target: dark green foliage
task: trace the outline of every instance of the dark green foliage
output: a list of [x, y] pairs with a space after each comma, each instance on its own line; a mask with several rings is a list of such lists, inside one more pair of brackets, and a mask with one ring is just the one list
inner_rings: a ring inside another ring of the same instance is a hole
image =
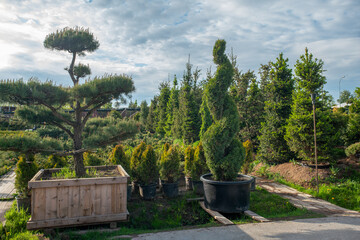
[[285, 140], [286, 140], [290, 149], [301, 159], [314, 162], [314, 147], [313, 114], [312, 104], [310, 94], [311, 92], [317, 94], [315, 102], [316, 110], [316, 124], [318, 161], [331, 160], [332, 155], [332, 151], [340, 139], [340, 133], [334, 126], [333, 114], [330, 107], [328, 95], [322, 90], [325, 83], [325, 77], [321, 74], [325, 71], [322, 69], [323, 63], [321, 60], [313, 59], [313, 55], [308, 53], [308, 49], [305, 49], [305, 54], [300, 57], [301, 61], [298, 60], [295, 66], [296, 80], [297, 87], [293, 95], [293, 103], [291, 109], [291, 113], [286, 130]]
[[147, 103], [145, 100], [141, 102], [140, 107], [140, 121], [143, 125], [145, 128], [147, 124], [147, 118], [149, 114], [149, 108]]
[[354, 143], [360, 141], [360, 87], [357, 87], [354, 93], [351, 106], [349, 106], [349, 118], [346, 131], [345, 137], [346, 145], [349, 145]]
[[194, 161], [191, 169], [190, 176], [193, 180], [200, 180], [200, 178], [203, 174], [208, 173], [209, 170], [206, 163], [205, 153], [203, 147], [202, 142], [200, 142], [196, 148], [194, 154]]
[[[166, 135], [169, 136], [180, 137], [180, 126], [175, 126], [175, 120], [176, 116], [178, 118], [179, 116], [174, 115], [178, 115], [179, 103], [179, 89], [178, 91], [177, 84], [178, 86], [176, 75], [174, 76], [173, 85], [170, 95], [169, 100], [167, 104], [167, 118], [165, 130], [166, 131]], [[177, 125], [180, 122], [176, 122]]]
[[194, 156], [194, 149], [190, 146], [189, 146], [185, 149], [184, 158], [185, 158], [184, 165], [184, 170], [185, 175], [189, 177], [191, 172], [192, 166], [193, 168]]
[[292, 77], [291, 69], [288, 68], [288, 59], [284, 59], [282, 52], [275, 63], [270, 62], [270, 71], [269, 69], [270, 81], [266, 86], [268, 100], [265, 103], [265, 120], [262, 124], [259, 149], [257, 158], [268, 163], [282, 163], [288, 161], [294, 157], [287, 144], [284, 138], [285, 132], [286, 122], [290, 115], [291, 111], [292, 95], [294, 88], [294, 81]]
[[130, 168], [132, 179], [135, 181], [139, 181], [140, 179], [139, 173], [138, 169], [141, 162], [142, 155], [144, 151], [145, 151], [147, 146], [146, 145], [144, 142], [142, 142], [135, 148], [134, 148], [130, 162]]
[[148, 185], [153, 183], [157, 183], [155, 182], [158, 181], [159, 176], [159, 172], [157, 164], [157, 157], [155, 152], [152, 146], [148, 145], [142, 155], [141, 158], [140, 162], [137, 168], [138, 180], [140, 184], [144, 185]]
[[360, 142], [356, 143], [355, 143], [346, 148], [345, 152], [347, 157], [353, 156], [358, 157], [360, 160]]
[[45, 163], [43, 167], [46, 169], [53, 168], [62, 168], [67, 166], [68, 164], [68, 163], [65, 157], [61, 156], [54, 155], [50, 155]]
[[146, 128], [149, 132], [154, 133], [157, 127], [158, 117], [158, 111], [159, 111], [157, 107], [159, 98], [158, 96], [155, 96], [154, 99], [151, 100], [151, 104], [149, 110], [148, 116], [147, 117]]
[[123, 145], [119, 144], [115, 146], [112, 151], [109, 159], [110, 163], [114, 165], [121, 165], [124, 169], [126, 171], [129, 173], [130, 167], [130, 162], [128, 158], [125, 153]]
[[229, 97], [228, 90], [232, 82], [233, 72], [233, 67], [224, 52], [226, 43], [224, 40], [218, 40], [215, 44], [213, 52], [214, 58], [214, 63], [218, 65], [216, 74], [209, 82], [206, 86], [205, 92], [208, 106], [214, 122], [205, 133], [203, 139], [203, 143], [207, 164], [215, 180], [219, 180], [223, 181], [235, 179], [244, 159], [244, 150], [241, 143], [235, 137], [239, 130], [239, 116], [234, 101]]
[[34, 163], [34, 156], [32, 155], [28, 155], [24, 156], [20, 156], [15, 170], [16, 175], [15, 178], [15, 187], [19, 196], [24, 197], [25, 197], [29, 196], [30, 192], [28, 188], [28, 183], [33, 177], [36, 173], [37, 172], [37, 168]]
[[54, 33], [47, 35], [44, 41], [44, 47], [52, 50], [67, 51], [71, 53], [75, 53], [92, 52], [96, 50], [100, 45], [98, 41], [94, 37], [92, 33], [90, 33], [89, 29], [79, 28], [81, 27], [69, 28], [67, 27], [59, 31], [59, 30]]
[[353, 97], [351, 93], [349, 92], [351, 91], [345, 90], [341, 91], [341, 93], [339, 99], [337, 100], [340, 104], [345, 103], [349, 103], [351, 102]]
[[123, 119], [123, 116], [122, 118], [121, 112], [114, 110], [113, 110], [107, 115], [110, 117], [111, 117], [115, 119]]
[[88, 152], [86, 152], [83, 154], [84, 162], [85, 166], [98, 166], [103, 165], [103, 162], [96, 154]]
[[200, 109], [201, 120], [201, 127], [199, 135], [200, 139], [202, 139], [204, 134], [209, 127], [213, 123], [211, 115], [206, 102], [206, 98], [205, 95], [203, 95], [202, 102]]
[[167, 108], [170, 96], [170, 89], [169, 82], [164, 82], [160, 84], [160, 89], [159, 87], [160, 93], [158, 101], [158, 120], [156, 130], [156, 132], [160, 134], [160, 135], [164, 135], [166, 131], [166, 125], [168, 114], [168, 110], [167, 112], [168, 106]]
[[160, 178], [166, 182], [171, 183], [175, 182], [179, 179], [180, 175], [180, 160], [179, 151], [174, 147], [167, 144], [164, 145], [164, 150], [162, 154], [159, 162], [160, 174]]
[[36, 129], [36, 131], [39, 135], [39, 137], [47, 137], [59, 139], [61, 138], [62, 139], [67, 140], [69, 136], [62, 130], [53, 126], [49, 126], [51, 125], [43, 127]]

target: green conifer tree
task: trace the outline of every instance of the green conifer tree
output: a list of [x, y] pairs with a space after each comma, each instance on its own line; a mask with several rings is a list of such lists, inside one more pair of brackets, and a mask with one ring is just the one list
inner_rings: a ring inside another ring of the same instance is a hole
[[166, 131], [166, 124], [168, 112], [168, 104], [170, 96], [170, 89], [169, 82], [162, 82], [159, 87], [160, 93], [158, 100], [157, 115], [158, 113], [158, 120], [156, 128], [156, 132], [162, 135], [164, 135]]

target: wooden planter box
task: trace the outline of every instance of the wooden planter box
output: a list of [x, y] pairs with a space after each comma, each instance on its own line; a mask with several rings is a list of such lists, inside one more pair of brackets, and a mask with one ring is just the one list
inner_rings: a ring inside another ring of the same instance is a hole
[[129, 213], [127, 209], [127, 184], [130, 177], [121, 166], [103, 166], [91, 167], [99, 170], [113, 168], [119, 172], [119, 176], [111, 177], [50, 180], [41, 180], [44, 176], [60, 170], [61, 169], [51, 169], [41, 170], [29, 181], [28, 185], [31, 190], [31, 217], [27, 225], [28, 230], [35, 229], [61, 227], [121, 221], [128, 220]]

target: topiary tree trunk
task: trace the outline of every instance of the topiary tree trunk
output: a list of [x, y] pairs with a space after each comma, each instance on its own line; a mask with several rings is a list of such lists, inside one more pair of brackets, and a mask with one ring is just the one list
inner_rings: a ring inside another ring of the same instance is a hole
[[225, 53], [226, 42], [223, 40], [217, 40], [213, 50], [214, 63], [218, 65], [216, 74], [209, 82], [206, 87], [205, 94], [208, 106], [214, 122], [205, 133], [203, 139], [203, 143], [207, 164], [215, 180], [226, 181], [235, 180], [243, 162], [244, 156], [244, 150], [240, 141], [235, 137], [239, 130], [239, 115], [235, 104], [228, 92], [228, 90], [232, 82], [233, 72], [233, 67]]

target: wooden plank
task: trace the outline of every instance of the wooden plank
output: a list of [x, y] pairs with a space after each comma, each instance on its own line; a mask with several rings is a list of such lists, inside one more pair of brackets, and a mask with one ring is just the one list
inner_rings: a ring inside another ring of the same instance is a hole
[[45, 217], [46, 202], [45, 195], [45, 189], [35, 189], [37, 190], [33, 191], [34, 197], [34, 202], [33, 200], [34, 206], [33, 204], [34, 211], [32, 217], [35, 220], [44, 219]]
[[43, 220], [36, 221], [31, 218], [27, 224], [27, 229], [30, 230], [46, 228], [59, 227], [63, 227], [70, 226], [87, 224], [100, 223], [104, 223], [118, 221], [126, 221], [128, 218], [129, 213], [127, 212], [123, 212], [125, 213], [115, 214], [105, 215], [95, 216], [91, 216], [72, 218], [59, 219]]
[[69, 204], [68, 215], [70, 218], [77, 217], [81, 216], [80, 210], [80, 187], [78, 186], [72, 186], [74, 187], [69, 187]]
[[49, 219], [56, 218], [57, 216], [57, 189], [55, 188], [47, 188], [46, 191], [46, 208], [45, 219]]
[[111, 186], [111, 190], [110, 194], [111, 198], [111, 213], [113, 214], [117, 213], [116, 204], [119, 199], [118, 200], [117, 192], [117, 188], [118, 190], [117, 184], [112, 184]]
[[117, 165], [118, 170], [121, 175], [121, 176], [126, 177], [127, 177], [129, 183], [130, 181], [130, 176], [129, 175], [121, 165]]
[[90, 188], [91, 199], [90, 202], [91, 215], [93, 215], [94, 217], [95, 213], [95, 193], [96, 185], [91, 185]]
[[197, 198], [190, 198], [186, 199], [187, 202], [200, 201], [204, 201], [204, 197], [199, 197]]
[[102, 185], [101, 188], [101, 215], [111, 214], [111, 185]]
[[55, 180], [37, 181], [29, 182], [29, 187], [32, 188], [43, 188], [56, 187], [77, 186], [95, 185], [96, 184], [100, 185], [105, 184], [127, 183], [127, 179], [128, 178], [119, 176], [120, 177], [109, 177], [95, 178], [67, 179]]
[[95, 191], [94, 208], [95, 208], [94, 211], [95, 215], [101, 215], [101, 195], [102, 185], [95, 185]]
[[57, 217], [60, 218], [64, 218], [68, 217], [69, 199], [69, 187], [58, 187], [57, 190], [57, 196], [58, 194], [57, 200], [58, 198], [57, 205]]
[[81, 208], [80, 216], [90, 216], [91, 214], [91, 197], [90, 186], [80, 186], [80, 200], [81, 198], [80, 205], [80, 210]]
[[39, 170], [29, 182], [28, 185], [28, 186], [31, 190], [31, 186], [30, 182], [33, 182], [37, 180], [38, 179], [40, 179], [40, 176], [44, 173], [44, 169], [40, 169], [42, 170]]
[[234, 223], [228, 219], [218, 212], [216, 211], [211, 210], [206, 208], [203, 201], [199, 202], [200, 206], [207, 212], [212, 216], [214, 217], [214, 219], [225, 225], [234, 225]]
[[127, 210], [127, 184], [118, 184], [118, 199], [117, 212], [119, 213], [128, 211]]
[[248, 216], [257, 221], [262, 222], [269, 222], [271, 221], [267, 219], [249, 210], [245, 211], [244, 210], [244, 214]]

